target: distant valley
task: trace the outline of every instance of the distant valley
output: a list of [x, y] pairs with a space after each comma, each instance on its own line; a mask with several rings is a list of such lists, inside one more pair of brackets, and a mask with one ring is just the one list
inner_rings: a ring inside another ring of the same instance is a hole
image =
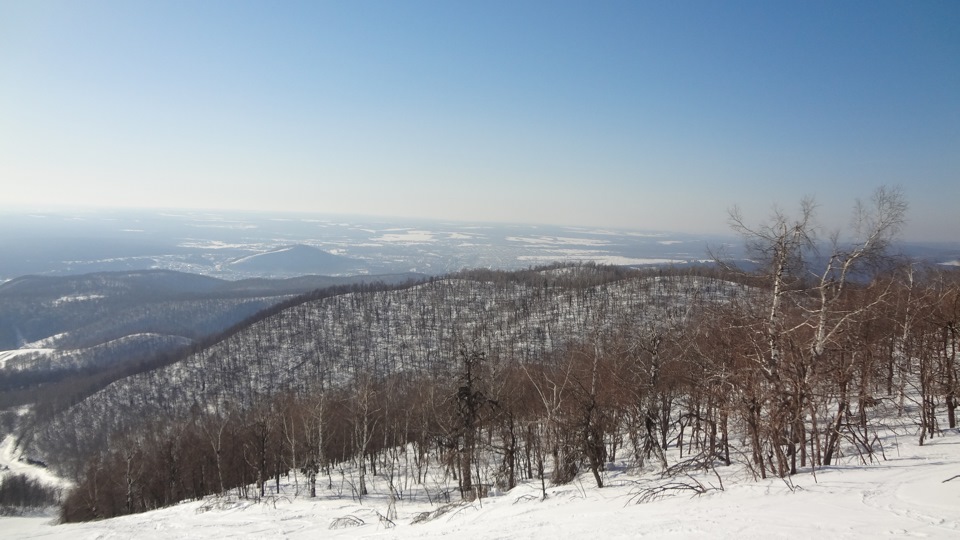
[[707, 259], [708, 249], [741, 245], [727, 234], [714, 236], [553, 226], [389, 220], [366, 217], [337, 217], [189, 212], [158, 212], [104, 211], [79, 213], [0, 214], [0, 243], [6, 256], [0, 262], [0, 282], [27, 274], [65, 275], [95, 272], [166, 269], [233, 280], [253, 277], [286, 278], [304, 275], [351, 275], [413, 272], [434, 275], [470, 268], [517, 269], [554, 262], [586, 262], [630, 266], [686, 264]]
[[[723, 230], [711, 235], [538, 225], [450, 222], [362, 217], [184, 211], [178, 212], [108, 210], [101, 212], [0, 213], [0, 243], [5, 257], [0, 258], [0, 283], [24, 275], [75, 275], [94, 272], [164, 269], [234, 280], [249, 278], [289, 278], [307, 275], [345, 276], [408, 273], [436, 275], [472, 268], [511, 270], [556, 262], [587, 262], [634, 267], [696, 264], [710, 261], [714, 252], [729, 258], [742, 258], [742, 240]], [[960, 258], [960, 242], [946, 243], [900, 243], [898, 250], [908, 256], [935, 263], [956, 263]]]

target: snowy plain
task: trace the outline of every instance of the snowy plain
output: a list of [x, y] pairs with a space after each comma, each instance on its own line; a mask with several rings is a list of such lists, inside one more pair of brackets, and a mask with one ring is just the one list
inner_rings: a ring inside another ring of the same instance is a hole
[[[359, 502], [350, 495], [349, 476], [332, 475], [333, 490], [327, 487], [328, 478], [318, 479], [318, 498], [305, 497], [302, 476], [299, 480], [299, 497], [292, 476], [258, 503], [231, 495], [187, 502], [147, 513], [82, 524], [56, 525], [54, 515], [0, 518], [0, 535], [6, 538], [137, 539], [193, 538], [458, 538], [485, 539], [526, 538], [834, 538], [918, 537], [923, 538], [960, 538], [960, 430], [947, 430], [920, 446], [914, 433], [901, 429], [883, 436], [883, 450], [873, 462], [851, 454], [841, 465], [804, 471], [785, 481], [777, 478], [756, 480], [742, 467], [717, 467], [718, 476], [711, 471], [670, 479], [647, 473], [640, 475], [614, 464], [605, 473], [606, 488], [598, 489], [587, 473], [571, 484], [546, 487], [547, 497], [542, 500], [539, 480], [528, 481], [511, 490], [468, 503], [431, 503], [415, 489], [391, 505], [385, 478], [377, 477], [371, 480], [371, 494]], [[658, 499], [637, 503], [645, 488], [673, 482], [708, 487], [702, 495], [680, 489]], [[16, 459], [8, 444], [4, 443], [4, 460]], [[354, 526], [336, 528], [347, 521]]]

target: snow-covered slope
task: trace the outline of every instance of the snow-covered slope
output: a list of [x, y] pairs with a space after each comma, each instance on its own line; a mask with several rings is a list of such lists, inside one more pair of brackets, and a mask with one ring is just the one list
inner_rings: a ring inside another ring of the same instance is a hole
[[[687, 492], [637, 505], [640, 486], [650, 484], [616, 467], [608, 471], [608, 487], [599, 490], [587, 481], [549, 488], [546, 500], [540, 500], [539, 485], [528, 483], [473, 503], [452, 506], [432, 505], [424, 498], [396, 501], [392, 528], [381, 516], [390, 516], [390, 501], [385, 495], [373, 495], [358, 503], [345, 492], [337, 498], [338, 478], [333, 476], [334, 490], [326, 490], [316, 499], [295, 496], [292, 483], [258, 503], [228, 497], [186, 503], [152, 512], [84, 524], [52, 525], [52, 517], [0, 518], [0, 529], [10, 538], [141, 538], [348, 538], [624, 538], [873, 538], [890, 535], [935, 538], [960, 538], [960, 478], [952, 478], [960, 473], [960, 434], [954, 429], [920, 447], [908, 434], [887, 439], [887, 460], [878, 463], [842, 465], [794, 475], [789, 484], [779, 479], [752, 481], [720, 468], [724, 489], [690, 497]], [[706, 486], [718, 487], [719, 481], [712, 473], [695, 478]], [[350, 517], [363, 524], [336, 530], [330, 527]], [[425, 512], [440, 514], [420, 524], [411, 523]], [[373, 492], [386, 493], [385, 480], [377, 477]], [[676, 481], [693, 484], [691, 477]]]
[[56, 349], [44, 348], [28, 348], [24, 349], [20, 349], [4, 351], [0, 351], [0, 370], [4, 369], [10, 361], [11, 362], [16, 361], [25, 357], [31, 360], [37, 357], [42, 357], [54, 353]]
[[[20, 450], [16, 444], [16, 437], [12, 435], [7, 435], [0, 442], [0, 473], [24, 474], [45, 484], [52, 487], [69, 488], [71, 483], [55, 475], [45, 467], [23, 460]], [[1, 531], [4, 522], [0, 522]]]

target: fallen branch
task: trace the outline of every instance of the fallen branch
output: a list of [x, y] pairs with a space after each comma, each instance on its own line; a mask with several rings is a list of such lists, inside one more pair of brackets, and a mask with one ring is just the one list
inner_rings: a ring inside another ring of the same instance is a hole
[[630, 500], [633, 504], [640, 504], [655, 501], [670, 496], [685, 492], [692, 492], [693, 496], [699, 496], [717, 488], [713, 487], [707, 487], [704, 484], [689, 476], [690, 482], [684, 482], [676, 481], [645, 488], [641, 488]]
[[451, 503], [439, 507], [435, 510], [430, 512], [422, 512], [416, 515], [410, 524], [419, 524], [429, 522], [449, 512], [455, 508], [461, 505], [461, 503]]
[[349, 515], [337, 518], [332, 521], [329, 527], [330, 530], [338, 529], [342, 529], [361, 526], [365, 523], [362, 519], [352, 515]]

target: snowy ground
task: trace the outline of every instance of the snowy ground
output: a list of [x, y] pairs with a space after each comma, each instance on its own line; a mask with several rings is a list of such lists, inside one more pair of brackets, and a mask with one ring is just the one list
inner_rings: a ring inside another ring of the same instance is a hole
[[[378, 516], [392, 515], [387, 497], [371, 495], [361, 503], [326, 492], [314, 500], [288, 494], [269, 497], [261, 504], [229, 497], [190, 502], [153, 512], [85, 524], [53, 525], [51, 516], [0, 518], [0, 535], [11, 538], [68, 538], [74, 540], [99, 538], [310, 538], [318, 536], [337, 538], [460, 538], [483, 539], [518, 538], [689, 538], [871, 538], [890, 535], [935, 538], [960, 538], [960, 478], [947, 481], [960, 473], [960, 431], [951, 431], [918, 447], [914, 436], [898, 436], [899, 448], [885, 442], [886, 460], [868, 465], [848, 464], [793, 476], [792, 486], [779, 479], [755, 481], [729, 469], [719, 469], [725, 488], [697, 496], [682, 494], [637, 505], [638, 478], [619, 470], [607, 471], [608, 488], [596, 489], [587, 474], [574, 484], [549, 488], [546, 501], [539, 499], [539, 484], [530, 484], [469, 504], [451, 506], [447, 512], [425, 523], [411, 523], [419, 514], [439, 509], [425, 500], [396, 502], [392, 528]], [[330, 529], [339, 518], [357, 518], [358, 527]], [[719, 485], [713, 473], [698, 478], [705, 485]]]
[[[63, 480], [45, 468], [30, 464], [20, 459], [20, 453], [16, 450], [15, 437], [9, 434], [0, 441], [0, 473], [25, 474], [49, 486], [64, 488], [65, 489], [70, 487], [70, 483]], [[0, 517], [0, 530], [1, 532], [5, 523]]]

